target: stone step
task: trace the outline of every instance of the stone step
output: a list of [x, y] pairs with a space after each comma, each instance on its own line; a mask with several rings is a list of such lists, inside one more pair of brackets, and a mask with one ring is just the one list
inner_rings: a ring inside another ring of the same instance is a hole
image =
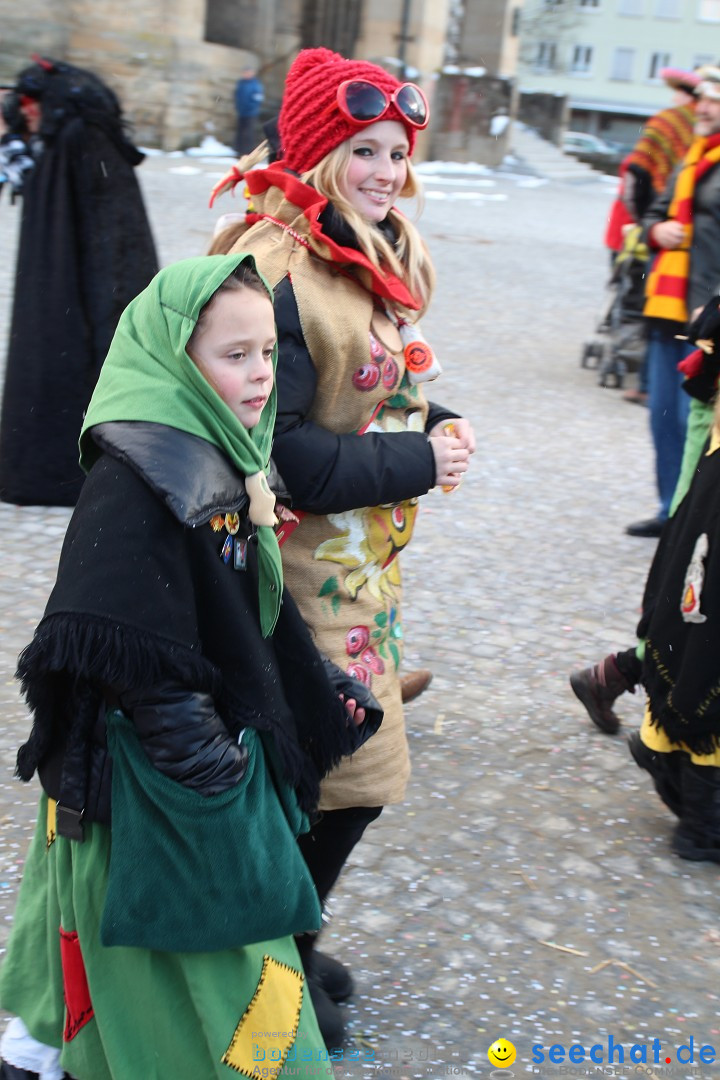
[[512, 154], [519, 158], [539, 175], [551, 179], [569, 181], [592, 181], [598, 178], [599, 173], [588, 164], [579, 161], [571, 155], [565, 153], [549, 141], [543, 138], [530, 128], [514, 123], [510, 141]]

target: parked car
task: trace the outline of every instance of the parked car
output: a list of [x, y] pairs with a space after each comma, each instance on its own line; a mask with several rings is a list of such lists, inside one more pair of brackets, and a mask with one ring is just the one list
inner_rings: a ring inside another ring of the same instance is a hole
[[627, 154], [617, 145], [612, 145], [596, 135], [583, 132], [568, 131], [564, 133], [562, 143], [562, 151], [569, 154], [601, 171], [616, 174], [620, 163]]

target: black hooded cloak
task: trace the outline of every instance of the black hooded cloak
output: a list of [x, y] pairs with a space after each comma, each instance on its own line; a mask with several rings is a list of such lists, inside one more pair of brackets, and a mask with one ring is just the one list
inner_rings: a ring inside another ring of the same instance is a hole
[[64, 63], [43, 60], [20, 73], [17, 92], [40, 101], [42, 114], [39, 160], [25, 187], [0, 429], [0, 499], [13, 504], [68, 505], [75, 504], [84, 477], [78, 463], [77, 442], [83, 417], [118, 320], [130, 300], [148, 284], [158, 269], [154, 242], [134, 169], [145, 156], [127, 139], [117, 96], [94, 75]]

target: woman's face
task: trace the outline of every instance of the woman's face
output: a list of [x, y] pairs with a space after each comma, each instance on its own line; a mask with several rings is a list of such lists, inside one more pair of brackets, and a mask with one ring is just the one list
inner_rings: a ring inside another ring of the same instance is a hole
[[378, 223], [384, 219], [394, 204], [407, 179], [407, 158], [409, 145], [404, 126], [399, 121], [383, 120], [368, 126], [349, 138], [352, 154], [346, 173], [340, 184], [341, 193], [359, 214], [369, 223]]
[[244, 426], [249, 429], [257, 425], [273, 385], [273, 352], [276, 341], [274, 310], [269, 298], [247, 287], [220, 291], [211, 302], [188, 346], [187, 352], [204, 377]]

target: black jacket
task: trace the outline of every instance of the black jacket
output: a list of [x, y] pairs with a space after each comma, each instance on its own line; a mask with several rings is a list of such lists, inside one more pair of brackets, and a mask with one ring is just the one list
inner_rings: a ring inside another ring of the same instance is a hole
[[[304, 338], [291, 281], [286, 276], [275, 289], [275, 311], [279, 333], [277, 379], [278, 404], [273, 449], [273, 457], [298, 509], [320, 515], [342, 512], [354, 508], [396, 502], [426, 494], [435, 484], [434, 456], [426, 435], [420, 432], [366, 433], [360, 438], [354, 433], [336, 434], [308, 419], [316, 393], [317, 378], [313, 361]], [[426, 428], [427, 433], [439, 422], [456, 418], [458, 414], [430, 402]]]
[[[221, 453], [203, 439], [154, 423], [112, 423], [93, 428], [93, 436], [105, 452], [91, 469], [66, 535], [56, 584], [33, 640], [21, 656], [18, 674], [35, 717], [31, 737], [18, 754], [18, 775], [27, 780], [37, 768], [46, 791], [87, 820], [109, 820], [109, 768], [104, 719], [106, 708], [119, 706], [132, 716], [151, 759], [160, 770], [208, 795], [224, 790], [242, 777], [245, 759], [236, 739], [244, 726], [256, 727], [273, 743], [287, 781], [295, 788], [301, 807], [309, 810], [316, 802], [320, 777], [376, 729], [382, 716], [375, 710], [360, 731], [349, 722], [337, 688], [371, 706], [378, 706], [357, 682], [323, 661], [287, 591], [273, 637], [263, 638], [259, 630], [257, 559], [253, 528], [245, 513], [248, 502], [242, 478]], [[242, 557], [222, 558], [231, 535], [224, 514], [239, 514], [231, 545]]]

